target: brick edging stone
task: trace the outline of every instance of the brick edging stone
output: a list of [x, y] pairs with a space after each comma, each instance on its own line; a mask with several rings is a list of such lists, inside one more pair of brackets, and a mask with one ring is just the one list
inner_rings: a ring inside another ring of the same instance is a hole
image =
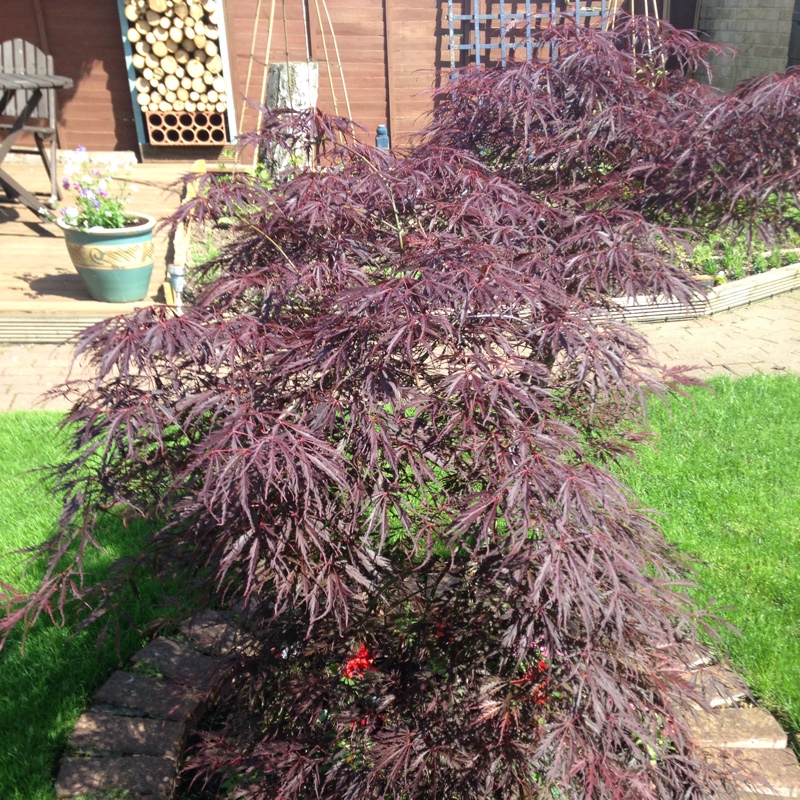
[[[180, 759], [187, 736], [201, 716], [220, 668], [233, 653], [250, 651], [255, 642], [241, 627], [222, 614], [205, 608], [178, 626], [187, 643], [164, 637], [157, 637], [133, 656], [132, 663], [152, 667], [153, 676], [122, 670], [115, 671], [94, 695], [92, 708], [80, 716], [68, 743], [68, 755], [63, 759], [56, 783], [57, 798], [104, 798], [124, 796], [130, 800], [173, 800]], [[741, 677], [728, 668], [700, 657], [690, 659], [683, 677], [704, 700], [706, 708], [694, 707], [686, 711], [691, 741], [703, 751], [710, 762], [739, 772], [739, 800], [768, 800], [771, 796], [800, 797], [800, 768], [780, 725], [769, 712], [752, 704], [748, 690]]]
[[[202, 714], [220, 668], [230, 654], [248, 647], [253, 641], [238, 625], [218, 612], [206, 609], [190, 617], [178, 627], [186, 643], [158, 636], [130, 659], [141, 671], [117, 670], [94, 695], [91, 708], [79, 718], [67, 745], [67, 755], [62, 761], [55, 786], [57, 798], [98, 798], [123, 796], [132, 800], [171, 800], [174, 794], [179, 763], [187, 737]], [[141, 674], [149, 669], [154, 675]]]

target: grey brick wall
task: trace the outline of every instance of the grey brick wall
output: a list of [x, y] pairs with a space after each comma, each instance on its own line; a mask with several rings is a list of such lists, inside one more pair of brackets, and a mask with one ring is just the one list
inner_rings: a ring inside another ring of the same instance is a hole
[[711, 41], [733, 48], [738, 52], [733, 58], [712, 58], [713, 84], [728, 90], [743, 80], [764, 73], [786, 70], [794, 0], [701, 0], [699, 27], [710, 36]]

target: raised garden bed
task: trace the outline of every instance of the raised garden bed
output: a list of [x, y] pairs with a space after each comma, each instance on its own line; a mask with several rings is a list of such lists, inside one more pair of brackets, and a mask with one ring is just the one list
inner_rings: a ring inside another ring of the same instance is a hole
[[661, 322], [685, 320], [706, 316], [748, 305], [800, 288], [800, 263], [794, 263], [717, 286], [709, 290], [705, 297], [699, 297], [690, 307], [673, 300], [661, 299], [652, 300], [640, 295], [633, 298], [618, 298], [614, 301], [623, 311], [623, 315], [628, 322]]

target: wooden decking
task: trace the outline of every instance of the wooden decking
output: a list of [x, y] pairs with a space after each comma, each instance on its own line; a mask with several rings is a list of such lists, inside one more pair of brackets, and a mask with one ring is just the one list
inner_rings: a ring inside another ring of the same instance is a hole
[[[138, 303], [114, 304], [96, 302], [90, 298], [69, 259], [61, 230], [53, 223], [45, 223], [20, 203], [7, 201], [0, 190], [0, 342], [61, 342], [92, 322], [162, 300], [162, 285], [165, 279], [169, 243], [167, 235], [164, 231], [156, 233], [156, 259], [147, 299]], [[133, 178], [139, 190], [131, 200], [131, 208], [151, 215], [159, 219], [170, 214], [178, 207], [180, 196], [172, 184], [191, 169], [191, 162], [159, 162], [136, 165]], [[48, 176], [40, 163], [6, 164], [8, 172], [25, 186], [46, 198], [49, 194]]]

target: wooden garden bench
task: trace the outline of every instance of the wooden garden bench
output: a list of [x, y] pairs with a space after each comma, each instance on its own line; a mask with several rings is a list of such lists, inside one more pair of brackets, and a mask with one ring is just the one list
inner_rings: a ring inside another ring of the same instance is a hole
[[0, 144], [0, 182], [9, 197], [18, 198], [36, 213], [43, 214], [47, 211], [44, 204], [2, 169], [2, 162], [14, 148], [16, 139], [24, 132], [32, 133], [41, 159], [50, 177], [52, 203], [61, 197], [56, 173], [57, 139], [56, 90], [73, 87], [71, 78], [55, 75], [52, 57], [30, 43], [18, 38], [0, 43], [0, 132], [6, 132]]

